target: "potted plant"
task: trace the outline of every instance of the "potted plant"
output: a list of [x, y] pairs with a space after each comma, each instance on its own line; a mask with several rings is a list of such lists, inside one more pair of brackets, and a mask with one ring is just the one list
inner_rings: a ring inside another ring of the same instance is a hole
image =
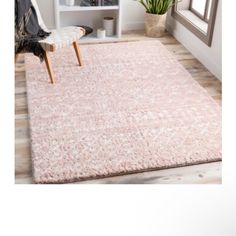
[[150, 37], [158, 37], [162, 36], [165, 30], [165, 26], [166, 16], [167, 11], [178, 1], [172, 0], [137, 0], [145, 7], [146, 11], [145, 18], [145, 23], [146, 35]]

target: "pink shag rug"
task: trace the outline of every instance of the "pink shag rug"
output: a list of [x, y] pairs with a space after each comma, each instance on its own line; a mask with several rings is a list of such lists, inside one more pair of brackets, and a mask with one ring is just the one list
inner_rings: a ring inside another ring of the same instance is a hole
[[81, 46], [82, 55], [84, 60], [84, 67], [79, 67], [72, 47], [51, 54], [53, 67], [57, 81], [55, 85], [50, 84], [44, 62], [40, 64], [38, 58], [28, 54], [26, 56], [27, 88], [32, 148], [33, 171], [35, 183], [63, 183], [87, 179], [118, 175], [151, 170], [182, 166], [221, 160], [221, 109], [207, 93], [189, 74], [159, 41], [147, 41], [145, 42], [136, 42], [89, 45]]

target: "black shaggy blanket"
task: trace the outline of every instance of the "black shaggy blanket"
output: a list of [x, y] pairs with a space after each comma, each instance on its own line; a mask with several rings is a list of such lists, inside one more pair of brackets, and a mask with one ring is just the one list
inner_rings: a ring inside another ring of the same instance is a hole
[[39, 25], [37, 16], [36, 11], [32, 4], [30, 0], [15, 0], [15, 52], [16, 54], [22, 52], [31, 52], [35, 55], [39, 57], [41, 61], [43, 60], [45, 53], [44, 49], [41, 46], [38, 41], [43, 39], [50, 35], [50, 33], [49, 32], [45, 32]]

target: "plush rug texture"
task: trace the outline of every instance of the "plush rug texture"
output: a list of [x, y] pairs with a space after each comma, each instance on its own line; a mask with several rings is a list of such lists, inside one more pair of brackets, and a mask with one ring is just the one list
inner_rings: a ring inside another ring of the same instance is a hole
[[158, 41], [139, 42], [87, 45], [81, 46], [82, 55], [84, 60], [84, 67], [79, 67], [72, 47], [63, 49], [51, 54], [53, 67], [57, 81], [55, 85], [50, 85], [45, 63], [41, 64], [37, 58], [29, 54], [26, 55], [26, 67], [28, 102], [32, 148], [32, 158], [34, 179], [36, 183], [64, 183], [93, 178], [119, 175], [123, 174], [203, 163], [221, 160], [221, 109], [207, 93], [190, 75], [166, 48]]

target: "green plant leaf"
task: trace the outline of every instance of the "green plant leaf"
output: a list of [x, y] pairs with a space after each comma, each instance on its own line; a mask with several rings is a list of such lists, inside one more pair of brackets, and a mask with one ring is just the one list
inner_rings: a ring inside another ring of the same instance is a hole
[[163, 15], [164, 14], [174, 5], [183, 0], [136, 0], [140, 3], [145, 7], [147, 13]]

